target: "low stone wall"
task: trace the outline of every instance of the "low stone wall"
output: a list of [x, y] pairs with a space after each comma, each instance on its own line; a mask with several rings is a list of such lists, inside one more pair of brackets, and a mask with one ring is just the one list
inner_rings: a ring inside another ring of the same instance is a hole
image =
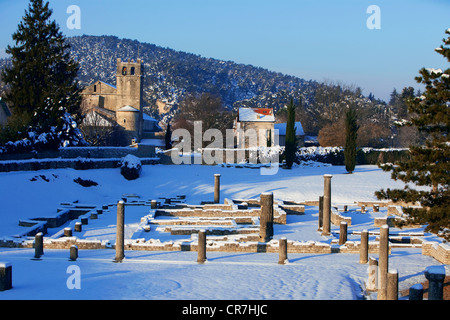
[[422, 254], [428, 256], [430, 256], [434, 258], [438, 261], [444, 264], [450, 264], [450, 246], [447, 244], [440, 243], [434, 242], [423, 242], [422, 245]]
[[[335, 253], [346, 253], [359, 254], [360, 250], [361, 242], [357, 241], [348, 241], [343, 244], [344, 245], [339, 246], [334, 243], [336, 242], [332, 242], [332, 244], [335, 244], [333, 248]], [[378, 254], [379, 252], [379, 242], [375, 241], [375, 242], [370, 241], [369, 243], [368, 241], [368, 253], [371, 254]]]
[[[108, 248], [107, 243], [96, 240], [89, 240], [79, 239], [75, 237], [60, 237], [62, 238], [55, 239], [45, 238], [44, 243], [44, 249], [70, 249], [71, 246], [76, 245], [80, 249], [104, 249]], [[8, 239], [10, 240], [0, 239], [0, 247], [17, 248], [28, 248], [30, 249], [34, 247], [34, 240], [30, 239], [20, 239], [16, 240]]]
[[333, 208], [332, 207], [331, 214], [331, 223], [338, 226], [342, 223], [340, 222], [346, 222], [348, 226], [352, 226], [351, 225], [352, 220], [351, 217], [347, 217], [342, 215], [336, 210]]
[[[255, 208], [247, 210], [241, 209], [231, 210], [213, 209], [209, 209], [207, 207], [203, 208], [199, 208], [167, 209], [157, 209], [155, 213], [155, 217], [162, 216], [185, 217], [240, 217], [259, 217], [261, 211], [259, 208]], [[278, 206], [276, 204], [274, 207], [274, 223], [286, 224], [286, 212]]]
[[46, 235], [47, 231], [47, 222], [45, 221], [29, 220], [19, 220], [19, 226], [25, 227], [28, 228], [27, 230], [22, 233], [14, 235], [14, 237], [21, 238], [19, 237], [33, 236], [40, 232], [41, 232]]
[[395, 215], [401, 217], [403, 217], [404, 213], [403, 212], [403, 207], [398, 205], [389, 205], [388, 208], [387, 214], [390, 215]]
[[211, 236], [225, 236], [234, 235], [251, 234], [259, 231], [258, 227], [255, 231], [255, 228], [218, 228], [216, 227], [210, 228], [202, 226], [197, 228], [193, 227], [185, 228], [181, 228], [165, 227], [163, 231], [165, 232], [169, 232], [173, 235], [188, 235], [197, 234], [201, 230], [205, 230], [206, 235]]
[[393, 227], [394, 225], [394, 223], [395, 217], [389, 216], [386, 216], [382, 217], [375, 217], [374, 220], [374, 227], [381, 227], [386, 224], [390, 227]]
[[[139, 149], [132, 147], [69, 147], [60, 149], [60, 157], [64, 159], [71, 159], [79, 157], [86, 158], [94, 158], [98, 159], [111, 158], [121, 158], [131, 154], [139, 157]], [[152, 157], [156, 153], [152, 152], [154, 153], [146, 155], [146, 157]]]
[[303, 215], [305, 211], [305, 207], [304, 205], [294, 204], [287, 204], [281, 203], [283, 204], [279, 204], [279, 207], [283, 209], [287, 214], [302, 215]]
[[357, 201], [356, 204], [358, 206], [372, 207], [376, 206], [381, 207], [387, 207], [393, 204], [392, 203], [391, 201]]
[[60, 158], [65, 159], [72, 159], [80, 157], [85, 158], [101, 159], [112, 158], [122, 158], [129, 154], [135, 155], [137, 157], [143, 158], [156, 157], [155, 146], [142, 145], [138, 145], [133, 146], [121, 147], [70, 147], [64, 148], [54, 151], [45, 151], [9, 154], [4, 154], [0, 153], [0, 160], [2, 161], [6, 160], [15, 161], [39, 159], [56, 159]]
[[[225, 241], [207, 239], [207, 251], [214, 252], [266, 252], [275, 253], [279, 252], [279, 240], [273, 240], [266, 242], [250, 241], [259, 237], [257, 234], [250, 234], [242, 238], [249, 241], [238, 241], [234, 239], [223, 240]], [[327, 254], [334, 253], [341, 253], [360, 254], [360, 241], [347, 241], [342, 245], [338, 245], [336, 239], [330, 243], [325, 243], [313, 241], [297, 241], [287, 240], [287, 253]], [[197, 240], [192, 240], [172, 241], [162, 242], [158, 239], [142, 240], [125, 240], [125, 250], [160, 251], [197, 251]], [[89, 249], [115, 249], [114, 245], [107, 241], [91, 240], [85, 240], [74, 237], [63, 237], [56, 239], [45, 239], [44, 244], [44, 249], [65, 249], [69, 250], [75, 244], [80, 250]], [[422, 242], [418, 239], [409, 244], [399, 243], [389, 243], [390, 252], [393, 248], [402, 247], [422, 247], [422, 254], [431, 257], [444, 264], [450, 264], [450, 245], [434, 242]], [[0, 247], [21, 248], [33, 248], [34, 240], [30, 239], [26, 240], [11, 240], [0, 239]], [[379, 241], [370, 241], [368, 247], [368, 253], [376, 255], [379, 251]]]
[[[70, 159], [64, 159], [59, 158], [55, 159], [46, 159], [14, 160], [0, 161], [0, 172], [23, 171], [32, 171], [56, 169], [71, 168], [77, 170], [99, 169], [110, 168], [116, 168], [120, 167], [120, 162], [123, 158], [103, 159], [82, 158]], [[142, 158], [140, 162], [144, 165], [149, 165], [159, 163], [159, 158]]]

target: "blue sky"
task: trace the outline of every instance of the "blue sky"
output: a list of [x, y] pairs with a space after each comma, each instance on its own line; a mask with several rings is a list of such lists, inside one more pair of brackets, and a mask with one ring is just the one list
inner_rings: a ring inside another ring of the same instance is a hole
[[[361, 87], [365, 94], [373, 93], [377, 97], [387, 100], [394, 87], [400, 90], [406, 86], [418, 87], [414, 79], [421, 67], [448, 68], [448, 63], [433, 50], [441, 45], [445, 30], [450, 27], [450, 0], [444, 0], [218, 0], [51, 0], [50, 5], [54, 11], [53, 16], [66, 36], [87, 34], [92, 35], [115, 35], [122, 38], [129, 38], [204, 56], [258, 66], [274, 71], [297, 76], [307, 80], [332, 81]], [[28, 0], [0, 0], [0, 56], [4, 55], [4, 47], [13, 44], [11, 37], [28, 6]], [[70, 30], [66, 23], [69, 16], [66, 9], [71, 5], [78, 5], [81, 11], [81, 29]], [[371, 15], [365, 12], [370, 5], [376, 5], [381, 9], [380, 20], [381, 29], [367, 29], [366, 22]]]

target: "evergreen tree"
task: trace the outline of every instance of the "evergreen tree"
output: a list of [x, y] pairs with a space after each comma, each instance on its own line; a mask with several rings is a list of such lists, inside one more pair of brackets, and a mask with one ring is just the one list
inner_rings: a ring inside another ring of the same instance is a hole
[[286, 127], [285, 150], [285, 156], [286, 164], [287, 168], [291, 168], [295, 159], [296, 148], [295, 123], [295, 111], [296, 107], [292, 99], [291, 100], [287, 108], [287, 113], [288, 117]]
[[[78, 122], [80, 121], [80, 104], [81, 100], [78, 84], [76, 80], [78, 68], [78, 64], [70, 57], [69, 46], [55, 21], [50, 20], [52, 12], [47, 1], [44, 5], [43, 0], [30, 0], [29, 7], [12, 38], [15, 42], [15, 47], [8, 46], [5, 52], [11, 55], [12, 61], [12, 66], [5, 69], [2, 75], [3, 81], [7, 84], [8, 89], [5, 99], [12, 110], [12, 116], [7, 124], [11, 128], [10, 132], [17, 132], [17, 136], [12, 138], [20, 139], [29, 138], [28, 132], [39, 135], [43, 133], [54, 133], [52, 139], [58, 139], [56, 132], [61, 132], [68, 122], [73, 126], [72, 119], [68, 119], [68, 115]], [[48, 141], [47, 147], [55, 148], [60, 145], [60, 141]]]
[[[404, 212], [410, 216], [406, 221], [427, 225], [426, 231], [436, 232], [450, 241], [450, 216], [447, 209], [450, 207], [449, 176], [450, 143], [448, 134], [450, 125], [450, 67], [445, 70], [428, 68], [423, 68], [419, 71], [420, 76], [416, 77], [417, 82], [425, 85], [425, 90], [421, 96], [409, 99], [408, 105], [411, 118], [407, 125], [413, 126], [427, 135], [427, 139], [423, 146], [410, 146], [410, 161], [382, 167], [386, 171], [392, 171], [391, 175], [394, 180], [400, 180], [421, 187], [420, 190], [412, 189], [408, 185], [403, 189], [389, 189], [376, 192], [378, 199], [390, 199], [394, 201], [403, 201], [413, 203], [419, 203], [422, 207], [405, 208]], [[450, 29], [446, 29], [448, 37], [442, 41], [445, 43], [435, 50], [450, 62]]]
[[168, 150], [172, 148], [172, 135], [171, 126], [169, 122], [167, 125], [165, 136], [165, 150]]
[[357, 143], [357, 138], [358, 134], [357, 134], [359, 127], [357, 124], [357, 119], [356, 112], [351, 106], [346, 113], [345, 118], [345, 133], [346, 135], [345, 140], [344, 153], [345, 165], [347, 172], [351, 174], [354, 170], [356, 165]]
[[267, 142], [266, 145], [268, 147], [272, 147], [272, 131], [273, 130], [269, 129], [266, 142]]

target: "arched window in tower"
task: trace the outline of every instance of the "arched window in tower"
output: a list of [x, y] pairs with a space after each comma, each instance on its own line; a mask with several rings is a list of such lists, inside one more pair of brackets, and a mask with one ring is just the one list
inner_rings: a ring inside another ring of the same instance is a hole
[[93, 90], [95, 92], [97, 92], [97, 86], [95, 84]]
[[126, 75], [127, 73], [127, 67], [123, 67], [122, 70], [122, 75]]
[[131, 67], [130, 71], [130, 75], [135, 75], [135, 67]]

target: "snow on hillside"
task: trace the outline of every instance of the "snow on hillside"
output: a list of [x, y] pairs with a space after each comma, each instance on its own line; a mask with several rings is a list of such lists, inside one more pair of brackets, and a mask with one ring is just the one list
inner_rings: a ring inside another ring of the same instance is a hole
[[[266, 253], [207, 252], [208, 261], [202, 265], [196, 264], [196, 252], [164, 252], [126, 251], [124, 263], [113, 263], [115, 250], [80, 250], [78, 261], [68, 261], [68, 250], [46, 250], [41, 261], [32, 261], [34, 249], [20, 249], [0, 248], [0, 262], [10, 262], [13, 266], [13, 289], [0, 293], [0, 299], [153, 299], [176, 300], [310, 300], [361, 299], [361, 289], [367, 277], [367, 265], [360, 265], [358, 254], [288, 254], [288, 265], [277, 265], [278, 254]], [[332, 174], [332, 203], [337, 204], [349, 204], [359, 200], [375, 200], [374, 191], [388, 187], [401, 187], [402, 183], [391, 181], [389, 173], [382, 172], [377, 166], [359, 166], [353, 175], [346, 174], [343, 166], [316, 165], [296, 167], [291, 170], [280, 170], [274, 176], [264, 176], [256, 169], [193, 165], [167, 166], [161, 165], [143, 166], [140, 179], [129, 181], [121, 176], [120, 169], [108, 169], [81, 171], [69, 169], [0, 173], [0, 193], [2, 197], [2, 208], [0, 212], [0, 238], [8, 238], [21, 231], [17, 220], [52, 215], [63, 201], [100, 205], [117, 202], [124, 194], [137, 194], [143, 199], [154, 199], [185, 194], [187, 203], [194, 204], [213, 200], [214, 174], [221, 174], [221, 198], [240, 199], [258, 198], [262, 192], [273, 192], [275, 199], [300, 201], [317, 199], [323, 192], [323, 174]], [[390, 257], [390, 267], [398, 269], [401, 290], [425, 279], [423, 273], [426, 267], [441, 264], [429, 256], [422, 256], [420, 248], [394, 249]], [[317, 212], [310, 206], [303, 216], [288, 216], [287, 225], [275, 225], [275, 240], [283, 236], [290, 240], [331, 242], [331, 237], [323, 237], [317, 231]], [[100, 225], [90, 224], [91, 237], [115, 239], [115, 215], [111, 214], [108, 219], [104, 214], [99, 220]], [[374, 229], [367, 217], [374, 214], [369, 210], [368, 215], [355, 215], [349, 230]], [[81, 274], [81, 289], [69, 289], [70, 274], [68, 266], [78, 266]], [[99, 185], [87, 188], [73, 182], [78, 178], [95, 181]], [[138, 224], [140, 212], [134, 221], [125, 222]], [[49, 236], [56, 230], [49, 230]], [[436, 240], [431, 234], [429, 239]], [[339, 227], [332, 226], [332, 231]]]

